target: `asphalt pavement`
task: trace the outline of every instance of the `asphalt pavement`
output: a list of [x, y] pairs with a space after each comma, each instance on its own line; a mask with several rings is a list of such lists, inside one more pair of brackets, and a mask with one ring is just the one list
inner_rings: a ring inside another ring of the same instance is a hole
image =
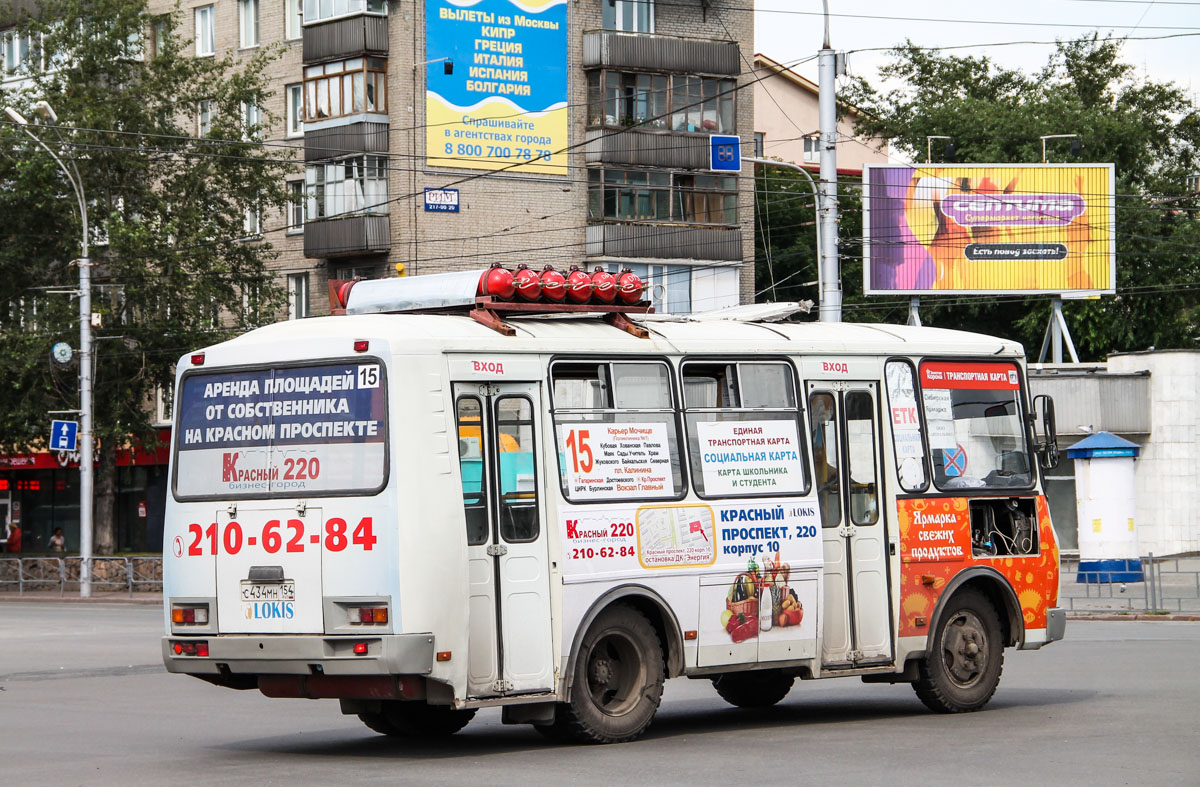
[[646, 738], [630, 744], [598, 747], [550, 745], [528, 726], [503, 726], [497, 710], [484, 711], [460, 734], [432, 744], [390, 740], [341, 715], [335, 701], [271, 700], [255, 692], [236, 692], [163, 672], [157, 652], [163, 613], [155, 606], [0, 601], [0, 783], [17, 785], [308, 784], [565, 784], [788, 784], [815, 779], [840, 784], [922, 784], [962, 780], [974, 784], [1195, 784], [1200, 770], [1200, 684], [1194, 667], [1200, 648], [1200, 623], [1070, 621], [1066, 640], [1037, 652], [1008, 652], [1000, 689], [985, 711], [965, 716], [941, 716], [924, 710], [909, 686], [865, 685], [853, 678], [798, 683], [781, 705], [766, 711], [744, 711], [724, 705], [707, 681], [670, 680], [662, 707]]

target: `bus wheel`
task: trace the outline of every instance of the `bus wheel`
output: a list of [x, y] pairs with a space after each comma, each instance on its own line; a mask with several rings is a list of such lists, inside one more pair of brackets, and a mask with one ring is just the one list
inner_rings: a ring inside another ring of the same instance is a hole
[[724, 674], [712, 679], [714, 687], [722, 699], [734, 706], [745, 708], [763, 708], [775, 705], [787, 695], [794, 683], [794, 676], [786, 675], [777, 670], [758, 670], [746, 672]]
[[397, 737], [442, 737], [455, 733], [467, 725], [475, 715], [476, 709], [459, 710], [444, 706], [434, 706], [412, 701], [385, 701], [380, 713], [359, 713], [359, 718], [371, 729], [382, 734]]
[[580, 644], [570, 702], [559, 704], [555, 726], [569, 738], [586, 743], [610, 743], [630, 741], [642, 735], [649, 726], [661, 701], [664, 679], [664, 658], [658, 637], [649, 620], [640, 612], [628, 606], [618, 604], [608, 608], [597, 617]]
[[939, 622], [930, 651], [919, 663], [919, 679], [912, 684], [920, 700], [931, 710], [944, 713], [969, 712], [979, 710], [988, 702], [997, 688], [1003, 665], [1003, 646], [999, 621], [995, 609], [983, 595], [972, 589], [957, 592], [949, 603]]

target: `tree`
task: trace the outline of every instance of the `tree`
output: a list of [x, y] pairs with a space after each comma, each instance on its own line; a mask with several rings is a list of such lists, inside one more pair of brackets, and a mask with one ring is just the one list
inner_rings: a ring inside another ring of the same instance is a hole
[[[1185, 91], [1176, 85], [1136, 77], [1134, 67], [1120, 60], [1121, 41], [1092, 35], [1058, 44], [1045, 67], [1033, 75], [1002, 67], [987, 57], [955, 56], [922, 49], [909, 42], [893, 51], [894, 60], [880, 71], [883, 78], [901, 83], [883, 94], [859, 79], [843, 97], [861, 110], [856, 125], [858, 133], [891, 140], [893, 150], [913, 161], [924, 161], [927, 135], [953, 136], [959, 162], [996, 163], [1040, 163], [1042, 135], [1076, 133], [1082, 142], [1082, 160], [1116, 164], [1117, 296], [1066, 304], [1065, 311], [1081, 355], [1096, 358], [1113, 351], [1171, 347], [1195, 347], [1200, 330], [1196, 293], [1200, 285], [1198, 202], [1187, 186], [1187, 176], [1200, 171], [1200, 113]], [[936, 297], [921, 302], [924, 321], [1017, 338], [1031, 350], [1039, 347], [1049, 311], [1044, 298], [997, 298], [957, 299], [950, 305], [940, 305]], [[862, 302], [856, 282], [847, 282], [846, 303]], [[1067, 159], [1067, 144], [1062, 141], [1052, 160]]]
[[[29, 130], [77, 165], [89, 206], [94, 281], [93, 306], [104, 322], [96, 332], [94, 412], [98, 446], [95, 511], [96, 551], [110, 554], [114, 546], [116, 450], [136, 444], [153, 445], [149, 405], [158, 389], [170, 396], [174, 362], [181, 354], [272, 318], [284, 298], [265, 266], [277, 254], [253, 225], [258, 211], [278, 210], [288, 202], [283, 177], [288, 164], [254, 140], [275, 118], [264, 112], [256, 124], [247, 107], [264, 107], [269, 94], [263, 68], [279, 53], [268, 46], [248, 58], [182, 56], [181, 12], [152, 18], [144, 0], [42, 0], [37, 16], [20, 21], [18, 29], [32, 34], [34, 57], [50, 67], [30, 69], [28, 85], [18, 91], [0, 91], [0, 101], [33, 119], [32, 103], [45, 98], [56, 111], [64, 145], [51, 129], [31, 124]], [[74, 372], [55, 369], [47, 354], [53, 341], [78, 342], [78, 306], [68, 291], [77, 286], [80, 226], [71, 189], [57, 165], [14, 124], [0, 127], [0, 214], [5, 217], [0, 247], [0, 271], [11, 293], [7, 309], [0, 310], [0, 374], [7, 383], [0, 392], [0, 444], [20, 448], [43, 446], [48, 410], [79, 407]], [[204, 137], [197, 137], [197, 111], [201, 101], [212, 119]]]

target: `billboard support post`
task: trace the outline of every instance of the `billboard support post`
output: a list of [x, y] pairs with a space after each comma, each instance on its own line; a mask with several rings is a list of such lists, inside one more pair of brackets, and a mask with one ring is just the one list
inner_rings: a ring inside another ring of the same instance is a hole
[[1064, 340], [1073, 364], [1080, 362], [1062, 310], [1062, 299], [1061, 295], [1052, 298], [1050, 319], [1047, 327], [1039, 357], [1038, 363], [1044, 363], [1049, 349], [1053, 363], [1057, 364], [1062, 363], [1062, 352]]
[[911, 296], [909, 302], [908, 319], [907, 323], [909, 326], [920, 327], [922, 325], [919, 312], [920, 300], [920, 296]]

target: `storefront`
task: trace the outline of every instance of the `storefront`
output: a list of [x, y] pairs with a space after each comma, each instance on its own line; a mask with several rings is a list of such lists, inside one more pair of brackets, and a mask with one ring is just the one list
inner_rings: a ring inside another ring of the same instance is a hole
[[[48, 542], [55, 529], [61, 527], [65, 536], [67, 554], [79, 551], [79, 466], [77, 453], [41, 452], [0, 456], [0, 535], [7, 522], [19, 525], [22, 532], [22, 554], [49, 552]], [[169, 484], [167, 470], [170, 441], [170, 429], [160, 429], [155, 450], [117, 450], [115, 547], [117, 552], [160, 552], [162, 545], [163, 509]]]

